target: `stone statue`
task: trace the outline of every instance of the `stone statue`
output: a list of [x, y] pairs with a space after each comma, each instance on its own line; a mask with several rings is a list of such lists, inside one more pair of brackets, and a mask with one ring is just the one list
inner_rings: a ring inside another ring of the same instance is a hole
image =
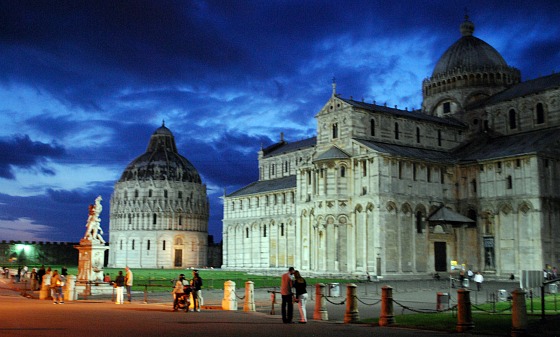
[[86, 232], [83, 238], [93, 241], [98, 241], [101, 243], [106, 243], [102, 237], [103, 231], [100, 225], [101, 220], [99, 216], [102, 210], [101, 200], [103, 199], [99, 195], [95, 200], [95, 205], [89, 205], [89, 214], [86, 226]]

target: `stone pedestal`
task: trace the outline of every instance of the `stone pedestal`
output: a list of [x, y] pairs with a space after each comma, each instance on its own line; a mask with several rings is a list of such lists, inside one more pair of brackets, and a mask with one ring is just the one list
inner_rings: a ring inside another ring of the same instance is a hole
[[103, 276], [104, 254], [108, 247], [103, 244], [98, 240], [82, 239], [79, 245], [75, 245], [74, 247], [79, 250], [78, 273], [76, 280], [76, 293], [80, 293], [84, 295], [93, 295], [112, 291], [112, 287], [103, 284]]
[[328, 319], [328, 314], [326, 306], [325, 291], [325, 289], [326, 285], [322, 283], [318, 283], [315, 287], [315, 295], [316, 299], [315, 308], [313, 316], [314, 321], [315, 320], [322, 320], [327, 321]]
[[357, 291], [357, 285], [352, 283], [347, 285], [346, 306], [346, 310], [344, 318], [344, 323], [358, 323], [360, 320], [358, 306], [358, 300], [356, 295]]
[[467, 289], [461, 288], [457, 290], [457, 322], [456, 331], [462, 333], [474, 329], [474, 323], [472, 319], [472, 315], [470, 297], [470, 291]]
[[247, 312], [252, 312], [256, 311], [254, 297], [254, 283], [251, 281], [247, 281], [245, 284], [245, 298], [243, 310]]
[[389, 286], [384, 286], [386, 287], [382, 287], [381, 311], [381, 313], [379, 320], [379, 326], [386, 326], [390, 325], [395, 324], [395, 319], [393, 309], [393, 301], [392, 290], [393, 288]]
[[236, 286], [235, 282], [229, 280], [224, 283], [224, 296], [222, 300], [222, 309], [225, 310], [236, 310], [238, 309], [237, 304], [237, 300], [235, 292], [235, 286]]
[[512, 292], [512, 327], [511, 336], [523, 336], [527, 335], [528, 322], [526, 304], [525, 296], [526, 292], [522, 289], [517, 289]]

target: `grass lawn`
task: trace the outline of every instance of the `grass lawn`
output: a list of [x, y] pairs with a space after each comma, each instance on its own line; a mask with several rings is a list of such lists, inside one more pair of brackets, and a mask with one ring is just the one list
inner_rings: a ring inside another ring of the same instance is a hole
[[[244, 288], [247, 281], [253, 281], [255, 288], [272, 288], [280, 286], [280, 274], [276, 273], [267, 275], [254, 275], [244, 272], [230, 271], [226, 271], [218, 269], [199, 269], [199, 273], [203, 280], [204, 288], [209, 289], [222, 289], [225, 282], [229, 280], [236, 283], [236, 288]], [[133, 290], [144, 290], [146, 284], [150, 285], [149, 291], [161, 291], [173, 286], [173, 280], [177, 278], [179, 274], [184, 273], [187, 279], [192, 279], [192, 270], [154, 269], [132, 269], [134, 280]], [[342, 284], [353, 283], [357, 283], [359, 280], [315, 278], [307, 277], [303, 275], [310, 286], [319, 283], [338, 283]], [[104, 268], [104, 272], [109, 274], [113, 281], [118, 274], [118, 271], [123, 271], [123, 276], [125, 272], [124, 268]], [[78, 275], [78, 270], [77, 266], [67, 266], [69, 275]], [[52, 270], [56, 269], [61, 270], [61, 266], [51, 266]]]

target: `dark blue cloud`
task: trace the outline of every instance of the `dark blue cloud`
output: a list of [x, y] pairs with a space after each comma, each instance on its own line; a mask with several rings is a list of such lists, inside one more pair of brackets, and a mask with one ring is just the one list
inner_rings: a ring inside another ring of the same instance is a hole
[[61, 145], [55, 144], [48, 144], [32, 140], [28, 135], [17, 135], [10, 139], [0, 139], [0, 177], [7, 179], [15, 179], [14, 172], [15, 168], [30, 170], [37, 170], [43, 174], [50, 175], [54, 174], [54, 171], [46, 166], [46, 160], [51, 159], [62, 158], [65, 154], [65, 150]]

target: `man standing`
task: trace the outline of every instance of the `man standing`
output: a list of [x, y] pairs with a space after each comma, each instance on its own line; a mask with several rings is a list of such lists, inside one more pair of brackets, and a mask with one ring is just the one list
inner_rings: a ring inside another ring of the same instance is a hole
[[283, 323], [292, 323], [293, 313], [293, 292], [292, 294], [293, 283], [292, 276], [294, 272], [294, 268], [290, 266], [289, 271], [282, 275], [281, 282], [280, 292], [282, 297], [282, 305], [281, 310]]
[[129, 304], [131, 301], [131, 288], [133, 284], [133, 275], [129, 267], [128, 266], [124, 269], [126, 270], [125, 281], [125, 283], [127, 294]]
[[193, 310], [199, 312], [200, 312], [200, 309], [202, 297], [201, 295], [202, 279], [199, 274], [197, 269], [196, 271], [196, 268], [193, 272], [192, 286]]

